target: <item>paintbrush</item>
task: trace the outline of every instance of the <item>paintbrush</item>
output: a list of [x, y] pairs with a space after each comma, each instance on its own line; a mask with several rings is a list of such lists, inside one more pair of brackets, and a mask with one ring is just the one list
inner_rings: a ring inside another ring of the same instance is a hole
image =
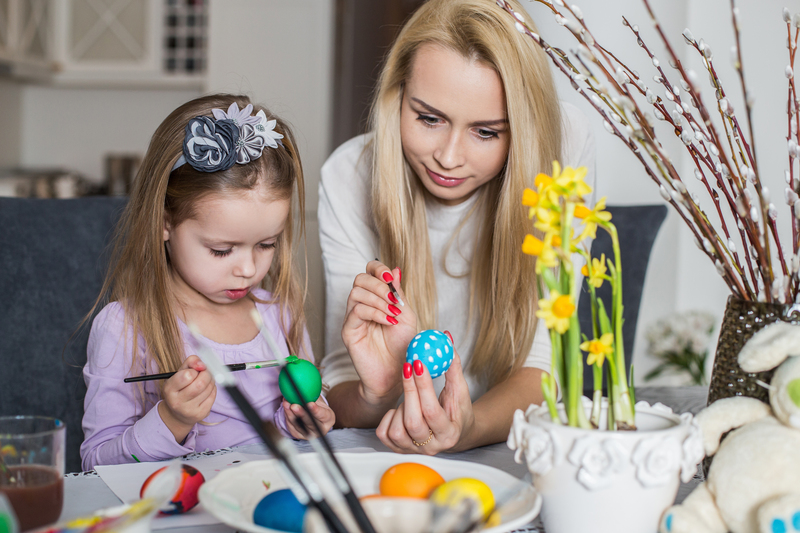
[[[389, 287], [391, 292], [401, 306], [405, 306], [404, 301], [400, 298], [399, 294], [394, 286], [393, 282], [388, 282]], [[381, 261], [377, 258], [375, 258], [375, 261]]]
[[347, 533], [346, 529], [328, 503], [318, 485], [299, 463], [296, 451], [280, 433], [271, 421], [262, 421], [256, 410], [238, 387], [232, 374], [219, 359], [213, 350], [202, 342], [199, 331], [196, 326], [190, 324], [189, 328], [198, 355], [210, 371], [218, 385], [224, 387], [239, 409], [270, 451], [278, 460], [278, 466], [283, 474], [283, 478], [301, 504], [314, 507], [319, 511], [332, 532], [337, 533]]
[[[312, 434], [305, 425], [304, 421], [298, 417], [298, 424], [314, 449], [319, 455], [328, 474], [334, 481], [337, 487], [343, 495], [359, 527], [363, 533], [376, 533], [361, 504], [354, 492], [352, 486], [319, 425], [306, 403], [302, 401], [301, 405], [313, 425], [314, 433]], [[274, 338], [265, 325], [259, 313], [254, 308], [251, 312], [251, 317], [272, 351], [274, 357], [279, 357], [281, 352]], [[305, 399], [291, 374], [288, 370], [284, 373], [298, 398]], [[283, 361], [282, 366], [289, 363], [288, 359]]]
[[[238, 363], [224, 365], [231, 371], [239, 371], [281, 366], [284, 362], [275, 360], [266, 361]], [[146, 381], [165, 379], [172, 377], [177, 372], [167, 372], [165, 373], [145, 375], [125, 378], [123, 381], [126, 383]], [[297, 356], [291, 355], [284, 359], [286, 363], [297, 361]]]

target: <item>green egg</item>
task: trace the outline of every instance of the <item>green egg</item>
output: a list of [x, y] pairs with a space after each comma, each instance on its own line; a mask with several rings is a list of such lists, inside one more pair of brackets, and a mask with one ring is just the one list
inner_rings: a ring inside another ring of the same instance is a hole
[[[320, 396], [321, 390], [321, 377], [319, 372], [315, 365], [310, 362], [303, 359], [298, 359], [294, 362], [288, 363], [281, 371], [279, 377], [279, 387], [284, 398], [292, 404], [297, 404], [313, 402]], [[289, 371], [305, 402], [301, 402], [286, 374]]]

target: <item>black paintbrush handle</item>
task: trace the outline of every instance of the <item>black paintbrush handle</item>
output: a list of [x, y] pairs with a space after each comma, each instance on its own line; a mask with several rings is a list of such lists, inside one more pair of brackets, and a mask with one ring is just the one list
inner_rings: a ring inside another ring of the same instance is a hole
[[[138, 376], [125, 378], [123, 381], [126, 383], [166, 379], [168, 379], [173, 376], [176, 372], [169, 372], [165, 373]], [[235, 371], [246, 370], [246, 363], [238, 363], [236, 364], [232, 364], [226, 365], [230, 371]]]
[[273, 439], [268, 435], [263, 422], [257, 412], [236, 385], [225, 386], [225, 388], [242, 413], [274, 456], [283, 462], [285, 466], [309, 496], [309, 503], [319, 510], [329, 527], [335, 533], [348, 533], [345, 527], [324, 499], [320, 500], [313, 500], [312, 495], [302, 483], [301, 478], [291, 462], [286, 458]]
[[[342, 491], [346, 501], [362, 533], [376, 533], [360, 502], [353, 492], [352, 485], [346, 475], [338, 460], [333, 452], [332, 448], [306, 403], [301, 401], [302, 407], [311, 421], [319, 439], [323, 444], [324, 448], [334, 467], [346, 485], [346, 489]], [[304, 399], [294, 378], [288, 368], [285, 374], [291, 386], [298, 398]], [[301, 425], [303, 425], [302, 419], [297, 418]], [[334, 472], [330, 472], [331, 476], [335, 476]], [[322, 457], [324, 463], [326, 458]], [[309, 436], [313, 438], [313, 434]]]

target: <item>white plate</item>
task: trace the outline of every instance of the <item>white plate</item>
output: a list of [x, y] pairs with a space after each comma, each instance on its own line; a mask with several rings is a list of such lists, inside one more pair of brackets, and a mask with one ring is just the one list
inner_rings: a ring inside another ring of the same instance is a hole
[[[501, 523], [497, 526], [483, 531], [487, 533], [502, 533], [522, 527], [535, 518], [541, 508], [541, 497], [531, 485], [522, 483], [519, 479], [498, 469], [480, 464], [418, 455], [414, 456], [375, 452], [371, 453], [336, 453], [358, 497], [378, 493], [379, 478], [390, 466], [405, 462], [416, 462], [430, 467], [437, 471], [446, 481], [461, 477], [472, 477], [485, 482], [492, 490], [498, 505], [505, 503], [514, 491], [520, 491], [502, 508]], [[205, 509], [226, 524], [240, 530], [255, 533], [266, 533], [274, 530], [255, 525], [252, 518], [255, 507], [268, 492], [263, 483], [270, 483], [270, 491], [287, 487], [280, 474], [277, 460], [271, 460], [249, 462], [237, 467], [222, 472], [201, 486], [199, 497]], [[317, 454], [308, 453], [300, 456], [300, 461], [317, 480], [332, 502], [337, 499], [331, 483], [325, 475]]]

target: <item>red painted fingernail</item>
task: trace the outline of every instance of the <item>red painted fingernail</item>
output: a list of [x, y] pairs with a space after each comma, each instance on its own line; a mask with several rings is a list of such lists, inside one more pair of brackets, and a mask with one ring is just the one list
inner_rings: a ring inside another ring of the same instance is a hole
[[386, 315], [388, 316], [386, 318], [388, 322], [393, 325], [397, 325], [398, 323], [398, 322], [394, 317]]
[[392, 303], [397, 304], [398, 302], [398, 301], [395, 297], [390, 291], [387, 295], [387, 297]]
[[412, 366], [410, 363], [406, 362], [403, 366], [403, 375], [405, 379], [409, 379], [411, 377], [412, 373]]
[[417, 360], [413, 362], [413, 368], [416, 375], [421, 376], [423, 373], [423, 365], [421, 361]]
[[449, 331], [445, 330], [444, 333], [447, 335], [451, 342], [451, 344], [454, 344], [453, 338], [451, 333]]
[[402, 273], [400, 268], [398, 267], [397, 266], [398, 274], [398, 282], [400, 282], [402, 277]]
[[382, 276], [382, 277], [388, 284], [388, 282], [392, 282], [395, 280], [389, 272], [385, 272]]
[[389, 311], [395, 315], [396, 316], [398, 316], [400, 313], [401, 315], [401, 310], [395, 306], [390, 304], [388, 306]]

